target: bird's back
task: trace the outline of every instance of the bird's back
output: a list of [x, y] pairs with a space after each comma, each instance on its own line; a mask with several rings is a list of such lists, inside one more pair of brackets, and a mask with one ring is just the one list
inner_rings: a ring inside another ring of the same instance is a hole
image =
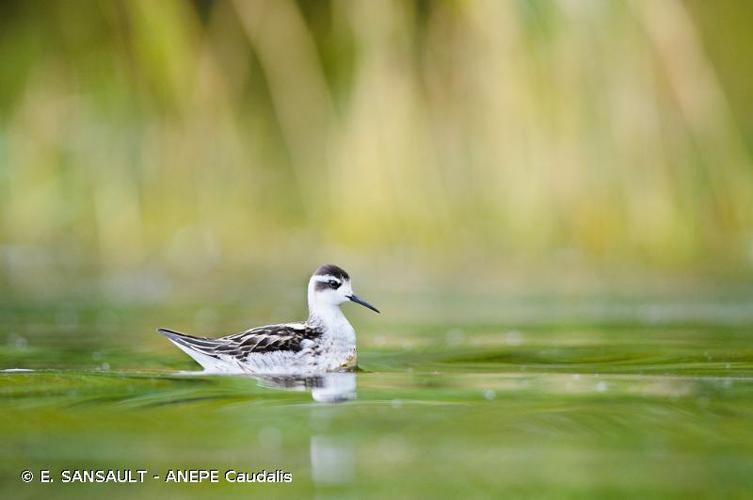
[[259, 327], [219, 338], [197, 337], [172, 330], [161, 328], [157, 330], [203, 366], [205, 370], [213, 372], [233, 372], [278, 373], [297, 369], [296, 359], [303, 356], [305, 350], [312, 347], [323, 331], [306, 323], [286, 323]]

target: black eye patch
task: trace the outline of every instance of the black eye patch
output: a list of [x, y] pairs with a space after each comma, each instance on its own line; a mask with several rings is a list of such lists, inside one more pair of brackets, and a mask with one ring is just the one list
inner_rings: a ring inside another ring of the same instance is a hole
[[317, 281], [315, 285], [315, 290], [319, 291], [323, 291], [329, 289], [336, 290], [341, 286], [341, 282], [335, 279], [331, 279], [327, 281]]

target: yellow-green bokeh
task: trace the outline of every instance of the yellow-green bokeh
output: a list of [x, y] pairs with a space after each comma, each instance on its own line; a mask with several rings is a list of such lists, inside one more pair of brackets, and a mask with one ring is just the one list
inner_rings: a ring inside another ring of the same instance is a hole
[[296, 2], [291, 0], [183, 1], [8, 2], [0, 23], [0, 236], [4, 257], [3, 276], [15, 283], [58, 268], [91, 268], [104, 272], [156, 266], [171, 269], [245, 265], [314, 254], [326, 258], [329, 248], [370, 259], [409, 254], [429, 267], [479, 258], [488, 263], [520, 259], [531, 266], [567, 255], [581, 264], [641, 266], [684, 271], [722, 267], [748, 271], [753, 243], [753, 195], [751, 95], [751, 7], [744, 2], [654, 1], [356, 1]]

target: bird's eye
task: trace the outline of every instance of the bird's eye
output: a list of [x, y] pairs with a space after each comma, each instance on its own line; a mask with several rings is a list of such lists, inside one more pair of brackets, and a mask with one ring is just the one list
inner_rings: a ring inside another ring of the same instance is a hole
[[340, 286], [340, 284], [339, 282], [334, 280], [330, 280], [328, 283], [328, 284], [331, 288], [336, 289]]

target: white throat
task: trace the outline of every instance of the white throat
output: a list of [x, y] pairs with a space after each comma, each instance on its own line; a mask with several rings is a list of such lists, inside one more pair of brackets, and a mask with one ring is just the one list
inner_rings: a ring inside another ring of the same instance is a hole
[[321, 324], [328, 330], [335, 328], [343, 323], [348, 323], [347, 320], [341, 310], [339, 305], [329, 303], [318, 300], [317, 293], [310, 289], [308, 295], [309, 317], [309, 321], [314, 321]]
[[341, 310], [340, 305], [332, 300], [332, 295], [328, 296], [316, 291], [316, 283], [312, 280], [308, 289], [309, 323], [315, 324], [323, 328], [325, 337], [332, 337], [336, 342], [355, 343], [355, 331]]
[[338, 305], [324, 304], [309, 301], [309, 318], [317, 320], [328, 326], [340, 321], [345, 317]]

